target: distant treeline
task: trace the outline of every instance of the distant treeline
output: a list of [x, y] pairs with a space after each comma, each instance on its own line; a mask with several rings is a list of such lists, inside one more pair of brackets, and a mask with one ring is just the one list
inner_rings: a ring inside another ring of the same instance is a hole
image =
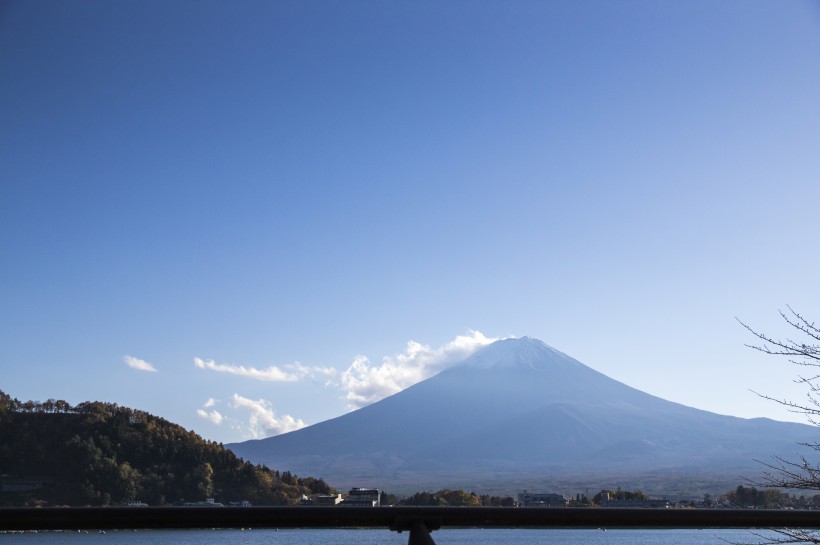
[[205, 440], [195, 433], [148, 413], [109, 403], [85, 402], [73, 406], [62, 400], [51, 399], [44, 402], [20, 401], [0, 392], [0, 505], [115, 505], [135, 499], [155, 506], [185, 501], [199, 501], [211, 497], [221, 502], [248, 500], [255, 505], [285, 505], [298, 503], [302, 495], [336, 493], [323, 479], [298, 476], [243, 461], [219, 443]]
[[820, 499], [820, 496], [816, 496], [806, 497], [805, 495], [797, 496], [771, 488], [757, 489], [755, 486], [747, 487], [741, 485], [734, 490], [726, 493], [725, 496], [718, 499], [728, 503], [735, 507], [748, 508], [754, 508], [777, 509], [783, 508], [806, 509], [812, 509], [817, 507]]
[[[418, 492], [409, 497], [399, 498], [391, 494], [384, 494], [382, 504], [417, 506], [514, 506], [518, 503], [512, 496], [503, 496], [479, 495], [474, 492], [468, 492], [461, 490], [442, 489], [436, 492]], [[641, 490], [630, 491], [618, 489], [614, 490], [603, 489], [591, 499], [579, 493], [576, 497], [567, 499], [567, 506], [580, 507], [601, 505], [606, 497], [610, 501], [634, 500], [643, 501], [650, 499]]]
[[[804, 509], [814, 509], [820, 506], [820, 496], [797, 496], [771, 488], [759, 489], [742, 485], [716, 498], [707, 493], [701, 500], [687, 502], [689, 507], [719, 507], [781, 509], [785, 508]], [[436, 492], [419, 492], [404, 498], [399, 498], [392, 494], [383, 494], [382, 504], [417, 506], [513, 506], [517, 503], [511, 496], [496, 496], [480, 495], [462, 490], [443, 489]], [[615, 489], [603, 489], [590, 498], [582, 494], [578, 494], [573, 498], [568, 498], [567, 507], [594, 507], [605, 505], [609, 502], [651, 502], [650, 497], [640, 490], [629, 490]]]
[[460, 490], [443, 489], [436, 492], [418, 492], [409, 497], [398, 499], [394, 494], [383, 494], [382, 505], [431, 506], [515, 506], [515, 500], [508, 496], [503, 497], [486, 495], [478, 495], [474, 492], [467, 492]]

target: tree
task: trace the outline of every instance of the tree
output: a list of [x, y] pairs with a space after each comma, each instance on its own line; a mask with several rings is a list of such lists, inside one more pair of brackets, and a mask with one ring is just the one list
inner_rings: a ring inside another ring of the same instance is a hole
[[193, 485], [195, 486], [198, 499], [204, 499], [210, 497], [213, 492], [213, 469], [210, 463], [205, 462], [193, 468], [192, 475]]
[[[738, 319], [741, 325], [759, 339], [760, 344], [746, 346], [768, 355], [784, 357], [794, 365], [810, 370], [810, 373], [799, 373], [795, 382], [806, 387], [808, 391], [804, 402], [800, 403], [789, 400], [782, 400], [759, 394], [764, 398], [784, 406], [793, 412], [805, 415], [808, 421], [815, 425], [820, 425], [820, 353], [820, 328], [789, 307], [787, 312], [779, 311], [783, 320], [799, 334], [799, 340], [785, 339], [776, 339], [751, 327]], [[811, 490], [820, 490], [820, 465], [812, 462], [805, 454], [797, 460], [788, 460], [774, 455], [772, 463], [764, 463], [762, 486], [777, 488]], [[782, 537], [773, 541], [775, 543], [793, 543], [797, 542], [820, 543], [820, 531], [784, 529], [775, 531]], [[820, 442], [814, 441], [801, 444], [820, 454]]]
[[14, 401], [10, 396], [1, 390], [0, 391], [0, 415], [8, 414], [10, 412], [15, 412], [16, 408]]

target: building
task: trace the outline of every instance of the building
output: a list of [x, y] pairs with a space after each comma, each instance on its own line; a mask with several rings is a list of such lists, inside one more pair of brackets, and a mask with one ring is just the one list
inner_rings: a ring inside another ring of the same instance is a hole
[[325, 495], [320, 494], [309, 497], [303, 495], [300, 504], [304, 506], [333, 506], [337, 505], [343, 501], [341, 494]]
[[184, 502], [183, 506], [190, 507], [224, 507], [224, 504], [219, 502], [215, 502], [214, 498], [208, 498], [204, 501], [192, 502]]
[[354, 488], [350, 490], [347, 498], [340, 504], [344, 506], [352, 506], [375, 507], [380, 506], [380, 498], [381, 494], [379, 489], [359, 488]]
[[567, 503], [567, 499], [563, 495], [552, 493], [530, 493], [524, 489], [523, 493], [519, 494], [519, 502], [522, 507], [566, 507]]

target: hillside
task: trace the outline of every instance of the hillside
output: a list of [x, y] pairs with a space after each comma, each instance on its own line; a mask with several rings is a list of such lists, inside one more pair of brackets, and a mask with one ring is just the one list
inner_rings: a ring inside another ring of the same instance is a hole
[[325, 493], [332, 489], [321, 479], [296, 477], [287, 471], [282, 472], [246, 462], [220, 444], [205, 440], [180, 426], [144, 412], [108, 403], [86, 402], [73, 406], [64, 401], [21, 402], [0, 391], [0, 499], [0, 505], [114, 505], [136, 499], [155, 506], [184, 501], [199, 501], [211, 497], [221, 502], [248, 500], [255, 505], [280, 505], [297, 503], [302, 494]]
[[238, 454], [256, 462], [287, 466], [299, 471], [322, 475], [340, 485], [380, 486], [397, 490], [429, 486], [474, 487], [494, 493], [513, 493], [516, 489], [544, 487], [570, 493], [586, 487], [618, 486], [697, 493], [731, 488], [739, 479], [760, 474], [759, 461], [775, 454], [793, 458], [800, 442], [808, 440], [817, 432], [812, 426], [761, 419], [744, 419], [715, 414], [667, 401], [618, 382], [533, 338], [501, 340], [480, 350], [461, 363], [388, 398], [348, 414], [291, 433], [229, 446]]

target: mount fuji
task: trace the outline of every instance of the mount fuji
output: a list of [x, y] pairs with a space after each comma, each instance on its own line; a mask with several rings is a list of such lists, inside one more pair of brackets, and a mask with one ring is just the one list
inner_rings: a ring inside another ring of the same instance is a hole
[[724, 491], [761, 474], [759, 461], [777, 455], [793, 459], [801, 443], [815, 436], [816, 428], [802, 424], [779, 422], [763, 418], [744, 419], [707, 412], [658, 398], [611, 379], [538, 340], [527, 337], [497, 341], [437, 375], [362, 409], [283, 435], [228, 445], [236, 454], [255, 463], [321, 477], [336, 486], [375, 486], [393, 491], [416, 491], [425, 488], [459, 487], [496, 493], [543, 487], [574, 494], [585, 487], [640, 487], [645, 491], [696, 493]]

